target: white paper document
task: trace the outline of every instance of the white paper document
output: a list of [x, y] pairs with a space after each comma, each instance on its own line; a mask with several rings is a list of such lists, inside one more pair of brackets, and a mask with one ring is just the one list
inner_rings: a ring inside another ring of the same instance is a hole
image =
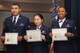
[[27, 30], [26, 33], [27, 31], [28, 41], [29, 42], [33, 42], [38, 41], [42, 41], [41, 38], [41, 30]]
[[18, 33], [5, 33], [5, 40], [4, 44], [12, 44], [15, 45], [13, 44], [17, 45], [18, 43], [17, 36], [18, 38]]
[[57, 29], [52, 29], [53, 36], [52, 39], [54, 41], [67, 41], [68, 40], [66, 36], [65, 37], [65, 33], [67, 33], [67, 28], [55, 28]]

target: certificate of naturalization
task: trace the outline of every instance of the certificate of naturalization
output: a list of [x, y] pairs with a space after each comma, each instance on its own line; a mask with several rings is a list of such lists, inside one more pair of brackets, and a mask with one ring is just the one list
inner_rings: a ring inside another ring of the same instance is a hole
[[29, 42], [33, 42], [38, 41], [42, 41], [41, 38], [41, 30], [27, 30], [26, 33], [27, 31], [28, 41]]
[[8, 44], [14, 44], [12, 45], [16, 44], [17, 46], [18, 42], [17, 37], [18, 37], [18, 33], [5, 33], [5, 42], [3, 43]]
[[65, 37], [65, 33], [67, 33], [67, 28], [54, 28], [56, 29], [52, 29], [53, 36], [52, 39], [54, 41], [67, 41], [68, 40], [66, 36]]

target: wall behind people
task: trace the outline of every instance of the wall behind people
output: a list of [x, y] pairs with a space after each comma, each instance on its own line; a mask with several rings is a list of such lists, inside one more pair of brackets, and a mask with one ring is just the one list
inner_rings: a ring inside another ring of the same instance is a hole
[[[11, 12], [9, 11], [0, 11], [0, 34], [1, 36], [3, 26], [3, 22], [5, 18], [9, 17], [11, 14]], [[44, 25], [51, 27], [49, 26], [51, 26], [51, 22], [52, 14], [50, 13], [41, 13], [44, 17]], [[31, 23], [32, 21], [33, 23], [33, 15], [37, 12], [33, 13], [35, 12], [22, 12], [21, 14], [29, 18]]]

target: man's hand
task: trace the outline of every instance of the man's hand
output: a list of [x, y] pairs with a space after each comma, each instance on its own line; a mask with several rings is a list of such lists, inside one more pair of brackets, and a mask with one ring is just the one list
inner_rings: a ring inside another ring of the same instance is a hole
[[5, 36], [0, 36], [0, 40], [3, 41], [5, 41]]
[[22, 36], [18, 36], [18, 41], [22, 41]]
[[73, 33], [69, 32], [68, 32], [64, 34], [66, 35], [65, 36], [69, 38], [73, 36]]

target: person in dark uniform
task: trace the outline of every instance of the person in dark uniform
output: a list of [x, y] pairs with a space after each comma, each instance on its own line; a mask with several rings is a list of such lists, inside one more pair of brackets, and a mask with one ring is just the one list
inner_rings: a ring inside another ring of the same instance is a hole
[[[53, 21], [52, 24], [52, 29], [55, 28], [67, 28], [67, 33], [65, 33], [65, 36], [69, 39], [66, 41], [54, 41], [54, 53], [76, 53], [75, 49], [77, 48], [75, 48], [76, 44], [75, 46], [76, 42], [75, 44], [75, 39], [77, 36], [77, 30], [75, 24], [73, 20], [68, 19], [65, 17], [67, 13], [64, 7], [62, 6], [60, 6], [57, 11], [57, 13], [58, 19]], [[54, 36], [54, 33], [53, 34]], [[52, 37], [52, 36], [51, 35], [51, 37]]]
[[24, 16], [23, 16], [19, 13], [21, 13], [21, 8], [19, 4], [15, 3], [13, 5], [12, 3], [11, 10], [12, 15], [10, 17], [6, 18], [4, 22], [4, 26], [1, 38], [1, 39], [4, 43], [5, 37], [5, 33], [18, 33], [18, 45], [7, 45], [7, 53], [27, 53], [26, 41], [25, 41], [23, 37], [24, 37], [25, 34], [26, 36], [26, 30], [28, 29], [29, 23], [29, 19]]
[[[30, 42], [30, 53], [49, 53], [48, 43], [49, 45], [51, 43], [51, 39], [49, 35], [50, 31], [49, 27], [43, 25], [44, 18], [43, 17], [41, 14], [35, 14], [34, 17], [34, 22], [35, 26], [31, 29], [40, 29], [42, 34], [41, 37], [42, 41], [40, 42], [41, 41], [34, 42]], [[27, 36], [23, 37], [25, 38], [26, 41], [28, 37]]]

